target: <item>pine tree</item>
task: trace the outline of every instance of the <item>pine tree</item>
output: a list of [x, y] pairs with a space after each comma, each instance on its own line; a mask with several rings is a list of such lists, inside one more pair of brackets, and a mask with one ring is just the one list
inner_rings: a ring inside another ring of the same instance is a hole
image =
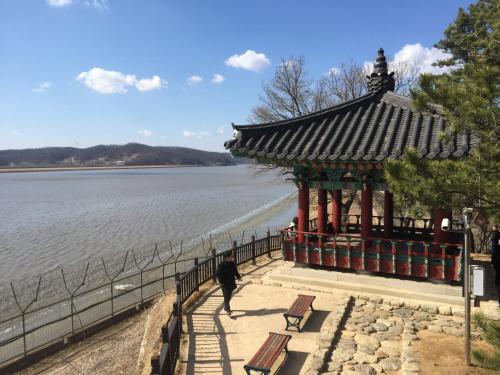
[[497, 370], [500, 370], [500, 321], [490, 321], [485, 318], [484, 314], [478, 313], [473, 316], [473, 323], [483, 331], [485, 340], [494, 348], [493, 353], [487, 353], [484, 351], [479, 349], [472, 352], [474, 359], [479, 365]]
[[[440, 105], [452, 127], [452, 132], [466, 132], [477, 141], [475, 149], [466, 159], [456, 160], [425, 160], [418, 157], [414, 150], [408, 149], [403, 160], [388, 160], [385, 165], [386, 177], [390, 188], [400, 202], [414, 202], [416, 206], [450, 208], [474, 207], [478, 216], [493, 221], [500, 219], [500, 127], [498, 122], [500, 77], [500, 0], [479, 0], [466, 10], [459, 9], [457, 17], [444, 32], [444, 38], [434, 46], [452, 55], [449, 59], [437, 63], [437, 65], [450, 67], [449, 72], [438, 75], [425, 74], [421, 76], [418, 89], [412, 91], [412, 96], [418, 109], [425, 111], [436, 109], [436, 104]], [[441, 134], [446, 140], [447, 134]]]

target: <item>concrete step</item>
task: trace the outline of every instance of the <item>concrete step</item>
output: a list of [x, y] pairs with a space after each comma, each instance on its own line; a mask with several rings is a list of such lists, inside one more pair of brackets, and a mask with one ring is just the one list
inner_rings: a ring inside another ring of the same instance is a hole
[[461, 292], [461, 287], [442, 284], [436, 284], [429, 282], [423, 282], [370, 275], [321, 270], [301, 267], [281, 267], [268, 274], [267, 279], [272, 282], [299, 284], [311, 287], [323, 287], [342, 290], [351, 292], [368, 293], [383, 296], [388, 296], [406, 299], [452, 305], [463, 306], [464, 302]]

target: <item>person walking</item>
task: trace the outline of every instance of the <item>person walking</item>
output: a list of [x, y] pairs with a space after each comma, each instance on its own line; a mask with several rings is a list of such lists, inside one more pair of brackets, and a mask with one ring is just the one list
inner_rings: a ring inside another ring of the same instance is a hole
[[495, 283], [499, 300], [500, 305], [500, 232], [497, 225], [492, 225], [492, 232], [490, 237], [491, 249], [491, 262], [495, 271]]
[[236, 289], [236, 284], [235, 279], [241, 280], [241, 277], [237, 269], [237, 267], [234, 261], [232, 252], [229, 251], [224, 254], [223, 262], [219, 264], [217, 271], [217, 278], [220, 284], [223, 293], [224, 301], [224, 309], [228, 315], [231, 315], [230, 302], [232, 296], [232, 292]]

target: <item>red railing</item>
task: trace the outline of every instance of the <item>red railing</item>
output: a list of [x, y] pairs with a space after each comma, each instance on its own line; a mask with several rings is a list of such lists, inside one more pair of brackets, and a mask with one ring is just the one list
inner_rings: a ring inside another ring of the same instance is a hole
[[462, 272], [462, 245], [454, 243], [440, 243], [428, 241], [392, 239], [373, 237], [364, 238], [347, 234], [335, 236], [331, 234], [312, 232], [303, 232], [305, 239], [304, 243], [298, 243], [297, 238], [298, 232], [283, 230], [283, 248], [285, 260], [306, 264], [385, 273], [411, 277], [441, 279], [449, 281], [460, 281]]

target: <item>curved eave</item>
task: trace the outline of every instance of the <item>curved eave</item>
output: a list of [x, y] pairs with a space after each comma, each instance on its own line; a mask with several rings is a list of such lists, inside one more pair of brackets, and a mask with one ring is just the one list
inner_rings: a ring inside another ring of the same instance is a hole
[[411, 99], [388, 92], [383, 95], [379, 92], [358, 98], [315, 113], [293, 119], [258, 125], [234, 125], [235, 137], [225, 143], [225, 147], [235, 155], [282, 164], [304, 164], [319, 163], [323, 164], [348, 163], [352, 164], [379, 163], [387, 159], [401, 159], [408, 148], [415, 148], [419, 157], [432, 160], [454, 159], [466, 156], [477, 142], [474, 137], [466, 134], [453, 134], [447, 139], [442, 139], [441, 134], [451, 129], [445, 117], [437, 113], [423, 112], [418, 111], [413, 107]]
[[332, 114], [336, 111], [343, 110], [351, 106], [356, 105], [367, 100], [374, 98], [381, 94], [375, 93], [370, 93], [359, 97], [353, 100], [341, 103], [328, 108], [301, 116], [290, 119], [286, 119], [278, 121], [258, 124], [248, 124], [242, 125], [232, 124], [233, 129], [238, 130], [256, 130], [272, 128], [276, 126], [288, 125], [303, 122], [307, 120], [312, 119], [326, 115]]

